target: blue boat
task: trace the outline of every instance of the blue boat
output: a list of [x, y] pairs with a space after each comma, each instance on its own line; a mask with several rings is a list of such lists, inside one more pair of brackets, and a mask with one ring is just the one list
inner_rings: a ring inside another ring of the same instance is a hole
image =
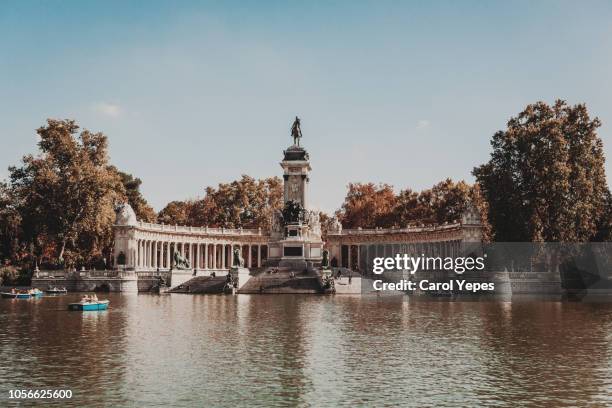
[[39, 298], [43, 296], [43, 292], [40, 290], [36, 288], [33, 289], [29, 291], [32, 298]]
[[0, 294], [2, 298], [22, 299], [26, 299], [37, 298], [42, 297], [43, 292], [38, 289], [24, 290], [18, 290], [14, 289], [9, 292], [4, 292]]
[[93, 297], [85, 296], [80, 302], [76, 303], [70, 303], [67, 308], [72, 311], [96, 311], [107, 310], [110, 302], [109, 300], [99, 300], [94, 295]]

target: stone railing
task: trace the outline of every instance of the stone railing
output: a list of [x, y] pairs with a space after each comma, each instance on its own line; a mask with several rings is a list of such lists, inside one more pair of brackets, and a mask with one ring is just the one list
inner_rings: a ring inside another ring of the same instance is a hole
[[134, 271], [110, 270], [80, 270], [76, 271], [64, 270], [41, 270], [34, 273], [34, 278], [74, 278], [78, 277], [85, 278], [103, 278], [108, 277], [112, 278], [121, 277], [128, 277], [134, 275]]
[[392, 233], [411, 233], [426, 232], [443, 231], [455, 229], [461, 227], [461, 223], [451, 223], [453, 224], [425, 226], [410, 226], [402, 228], [387, 228], [365, 229], [360, 228], [356, 229], [344, 229], [340, 232], [328, 232], [328, 235], [384, 235]]
[[265, 235], [261, 228], [255, 229], [243, 229], [241, 228], [237, 229], [223, 228], [201, 227], [184, 226], [160, 224], [149, 223], [138, 221], [137, 226], [138, 228], [150, 231], [172, 232], [187, 233], [197, 233], [213, 235], [234, 235], [238, 236], [249, 235], [255, 235], [260, 236]]

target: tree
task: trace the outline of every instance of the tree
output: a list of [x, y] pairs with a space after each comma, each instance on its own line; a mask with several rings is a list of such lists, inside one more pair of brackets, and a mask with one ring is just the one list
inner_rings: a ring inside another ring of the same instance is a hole
[[365, 228], [388, 227], [394, 225], [392, 213], [397, 201], [393, 188], [389, 184], [359, 183], [349, 183], [348, 190], [345, 200], [338, 214], [344, 228]]
[[480, 214], [483, 225], [483, 234], [486, 241], [489, 236], [489, 225], [487, 219], [487, 205], [483, 198], [478, 185], [470, 185], [463, 181], [455, 182], [450, 179], [446, 179], [430, 188], [420, 192], [416, 192], [408, 188], [395, 195], [392, 186], [386, 184], [374, 185], [373, 183], [363, 184], [358, 183], [350, 184], [344, 203], [338, 214], [342, 221], [344, 227], [349, 228], [403, 227], [413, 224], [441, 224], [458, 222], [470, 203], [476, 206]]
[[282, 199], [283, 195], [282, 180], [276, 177], [259, 180], [243, 175], [241, 179], [228, 183], [220, 183], [217, 188], [207, 187], [205, 191], [205, 196], [202, 200], [180, 201], [174, 201], [168, 204], [158, 215], [159, 222], [184, 225], [235, 228], [256, 228], [269, 229], [271, 216], [274, 211], [282, 208]]
[[15, 202], [9, 187], [6, 183], [0, 183], [0, 265], [10, 261], [16, 261], [20, 258], [20, 254], [21, 222], [21, 217], [15, 206]]
[[142, 221], [152, 223], [156, 222], [157, 216], [154, 209], [150, 206], [140, 192], [140, 186], [142, 183], [141, 179], [134, 177], [133, 175], [116, 170], [121, 180], [125, 190], [128, 202], [133, 209], [139, 221]]
[[79, 127], [74, 120], [58, 120], [48, 119], [47, 125], [38, 129], [40, 154], [23, 156], [21, 167], [9, 167], [11, 192], [15, 201], [14, 205], [20, 215], [24, 241], [29, 249], [30, 255], [43, 256], [47, 254], [67, 266], [90, 261], [109, 249], [112, 241], [112, 226], [115, 217], [114, 208], [117, 203], [126, 200], [123, 186], [117, 173], [108, 163], [106, 135], [85, 130], [78, 134]]
[[598, 118], [591, 119], [584, 104], [570, 106], [564, 101], [559, 100], [551, 107], [542, 101], [529, 105], [516, 117], [510, 119], [505, 130], [496, 132], [491, 141], [492, 150], [490, 161], [472, 170], [490, 207], [488, 213], [496, 241], [579, 242], [593, 240], [598, 234], [598, 229], [608, 226], [606, 205], [609, 194], [604, 171], [604, 159], [602, 143], [596, 131], [601, 124]]
[[193, 201], [172, 201], [165, 206], [159, 213], [157, 219], [159, 223], [174, 225], [197, 225], [193, 221], [192, 212], [195, 202]]

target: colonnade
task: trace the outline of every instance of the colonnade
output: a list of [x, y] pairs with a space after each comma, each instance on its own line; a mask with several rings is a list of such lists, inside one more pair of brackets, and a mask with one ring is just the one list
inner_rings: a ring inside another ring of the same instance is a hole
[[465, 244], [460, 240], [449, 240], [447, 241], [396, 243], [375, 242], [343, 243], [330, 244], [330, 255], [333, 266], [339, 266], [366, 273], [372, 270], [374, 257], [395, 257], [396, 254], [405, 254], [416, 257], [420, 256], [437, 257], [456, 257], [463, 253]]
[[264, 244], [212, 243], [200, 243], [165, 241], [138, 239], [136, 254], [136, 269], [170, 269], [174, 261], [174, 253], [178, 252], [182, 258], [189, 260], [191, 269], [230, 269], [233, 258], [233, 249], [239, 248], [247, 268], [261, 267], [267, 256], [268, 247]]

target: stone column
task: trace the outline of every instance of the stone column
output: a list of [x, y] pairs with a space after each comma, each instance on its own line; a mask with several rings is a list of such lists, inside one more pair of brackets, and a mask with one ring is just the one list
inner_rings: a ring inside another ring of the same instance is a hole
[[257, 267], [260, 268], [261, 266], [261, 246], [259, 243], [257, 246]]
[[208, 261], [208, 243], [205, 243], [204, 246], [204, 254], [203, 252], [204, 258], [203, 267], [204, 269], [208, 269], [209, 268]]
[[217, 244], [215, 243], [213, 244], [212, 261], [212, 269], [217, 269]]
[[195, 269], [200, 269], [200, 253], [199, 244], [195, 243], [197, 244], [194, 244], [194, 249]]
[[351, 268], [351, 247], [350, 242], [347, 246], [347, 258], [348, 256], [347, 266], [350, 270]]
[[226, 267], [226, 252], [227, 248], [226, 244], [223, 244], [222, 246], [221, 269], [225, 269]]
[[154, 258], [154, 268], [158, 268], [160, 264], [159, 257], [158, 259], [159, 245], [159, 241], [155, 241]]
[[170, 269], [170, 264], [171, 260], [170, 255], [170, 241], [166, 242], [166, 263], [165, 267], [166, 269]]
[[249, 243], [248, 248], [248, 268], [252, 268], [252, 247]]

